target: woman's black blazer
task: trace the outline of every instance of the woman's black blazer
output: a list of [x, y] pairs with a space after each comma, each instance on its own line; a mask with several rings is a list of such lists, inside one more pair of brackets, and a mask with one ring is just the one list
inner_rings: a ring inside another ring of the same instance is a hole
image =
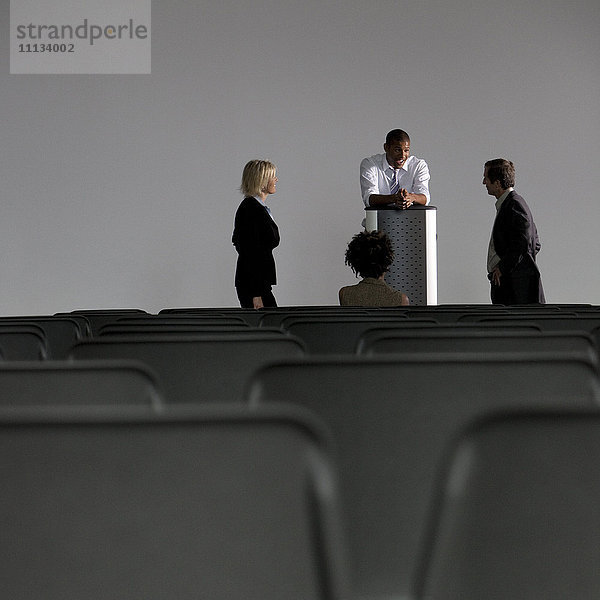
[[269, 290], [272, 285], [276, 284], [276, 270], [272, 251], [280, 242], [279, 230], [265, 206], [254, 197], [245, 197], [236, 211], [232, 241], [238, 253], [235, 277], [235, 286], [254, 296], [261, 296], [264, 291]]

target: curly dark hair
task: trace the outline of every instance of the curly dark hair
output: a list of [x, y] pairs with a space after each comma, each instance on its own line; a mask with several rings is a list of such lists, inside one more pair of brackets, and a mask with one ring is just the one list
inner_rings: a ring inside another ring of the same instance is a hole
[[377, 278], [387, 272], [394, 259], [394, 254], [391, 241], [387, 235], [382, 232], [374, 231], [372, 232], [362, 232], [354, 235], [347, 248], [345, 255], [345, 263], [350, 266], [354, 273], [364, 278], [366, 277]]

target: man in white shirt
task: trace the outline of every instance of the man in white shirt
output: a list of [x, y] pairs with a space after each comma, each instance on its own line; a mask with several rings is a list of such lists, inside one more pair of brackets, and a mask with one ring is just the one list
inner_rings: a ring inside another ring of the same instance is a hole
[[415, 204], [426, 205], [430, 202], [429, 183], [430, 176], [428, 166], [424, 160], [410, 155], [410, 136], [404, 131], [396, 128], [387, 134], [384, 146], [385, 154], [379, 154], [363, 159], [360, 166], [360, 178], [362, 198], [366, 207], [372, 206], [393, 205], [399, 208], [406, 209]]

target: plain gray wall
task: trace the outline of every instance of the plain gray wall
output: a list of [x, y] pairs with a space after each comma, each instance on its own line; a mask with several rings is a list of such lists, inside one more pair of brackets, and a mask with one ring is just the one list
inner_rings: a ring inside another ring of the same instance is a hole
[[359, 191], [358, 169], [361, 158], [380, 151], [387, 131], [398, 126], [411, 133], [413, 153], [426, 159], [431, 169], [432, 204], [437, 206], [439, 303], [489, 303], [484, 261], [495, 209], [481, 182], [484, 160], [501, 156], [516, 162], [517, 188], [533, 209], [543, 247], [538, 258], [548, 301], [600, 303], [600, 282], [598, 229], [600, 177], [600, 4], [597, 0], [482, 1], [292, 0], [154, 0], [152, 8], [152, 75], [9, 75], [9, 0], [0, 0], [0, 145], [1, 219], [0, 314], [48, 313], [83, 308], [138, 307], [154, 312], [166, 306], [237, 306], [233, 282], [236, 255], [230, 241], [242, 167], [250, 158], [269, 158], [278, 165], [278, 193], [269, 199], [283, 239], [275, 254], [280, 282], [274, 291], [280, 304], [336, 304], [338, 287], [356, 281], [343, 259], [347, 242], [359, 229], [364, 213]]

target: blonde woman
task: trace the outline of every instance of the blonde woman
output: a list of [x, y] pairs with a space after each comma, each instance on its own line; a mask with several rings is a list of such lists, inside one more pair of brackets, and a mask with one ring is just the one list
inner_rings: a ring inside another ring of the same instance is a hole
[[275, 165], [267, 160], [251, 160], [244, 167], [240, 189], [244, 197], [236, 212], [232, 240], [238, 254], [235, 278], [235, 286], [241, 307], [259, 309], [265, 307], [275, 307], [277, 304], [272, 292], [272, 285], [276, 285], [276, 269], [272, 251], [280, 242], [279, 230], [266, 203], [267, 197], [276, 192], [277, 175]]

